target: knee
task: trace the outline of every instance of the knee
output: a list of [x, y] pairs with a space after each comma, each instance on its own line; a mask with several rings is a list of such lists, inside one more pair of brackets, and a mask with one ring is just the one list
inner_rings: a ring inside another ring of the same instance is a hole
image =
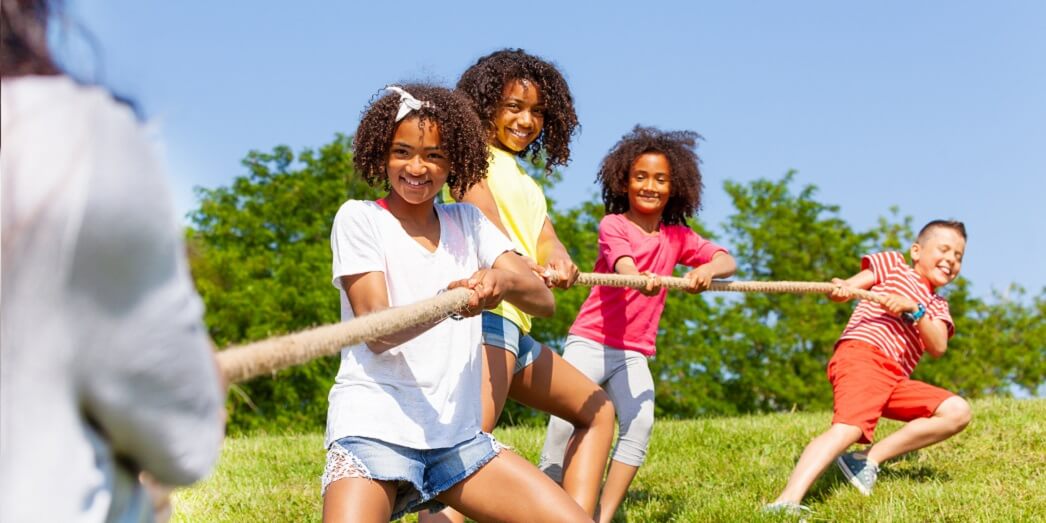
[[945, 400], [938, 409], [938, 414], [949, 422], [954, 433], [958, 433], [966, 428], [972, 418], [972, 410], [968, 402], [964, 399], [958, 396], [954, 396]]
[[613, 404], [606, 392], [599, 388], [598, 394], [594, 395], [594, 403], [596, 410], [591, 425], [606, 428], [612, 431], [616, 416]]

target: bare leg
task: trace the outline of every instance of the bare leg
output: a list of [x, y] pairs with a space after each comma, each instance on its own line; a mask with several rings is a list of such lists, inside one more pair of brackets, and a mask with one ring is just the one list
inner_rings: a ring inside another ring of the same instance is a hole
[[610, 523], [627, 492], [628, 488], [638, 471], [639, 467], [625, 464], [616, 460], [612, 460], [599, 502], [600, 512], [597, 521], [601, 523]]
[[869, 448], [866, 453], [869, 459], [878, 464], [908, 452], [929, 446], [944, 440], [963, 430], [972, 418], [969, 404], [963, 399], [954, 395], [941, 403], [931, 417], [912, 420], [900, 429]]
[[396, 489], [394, 483], [357, 477], [349, 477], [335, 481], [329, 485], [324, 496], [323, 517], [323, 522], [385, 522], [389, 521], [395, 501]]
[[[481, 397], [483, 404], [483, 414], [482, 427], [484, 431], [489, 432], [493, 431], [507, 399], [509, 389], [515, 369], [516, 358], [514, 354], [502, 348], [484, 344], [481, 387]], [[465, 517], [461, 513], [449, 507], [435, 514], [425, 511], [419, 512], [419, 523], [464, 523]]]
[[542, 352], [535, 362], [519, 373], [512, 382], [509, 392], [510, 397], [524, 404], [559, 417], [573, 424], [575, 428], [565, 455], [562, 488], [590, 515], [594, 513], [597, 499], [613, 437], [615, 413], [607, 393], [552, 350], [542, 346]]
[[477, 521], [489, 521], [522, 522], [539, 521], [590, 522], [591, 518], [561, 489], [551, 480], [530, 463], [509, 450], [502, 450], [496, 457], [474, 474], [438, 496], [438, 500], [454, 507]]
[[861, 438], [861, 431], [859, 427], [839, 423], [835, 423], [826, 431], [817, 437], [808, 444], [801, 455], [791, 475], [785, 488], [774, 502], [787, 502], [800, 503], [810, 487], [829, 464], [844, 451]]

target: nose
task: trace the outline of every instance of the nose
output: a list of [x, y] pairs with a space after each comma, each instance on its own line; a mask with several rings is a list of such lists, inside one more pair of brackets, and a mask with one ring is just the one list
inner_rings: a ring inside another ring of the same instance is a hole
[[420, 157], [420, 156], [415, 155], [407, 162], [406, 167], [407, 172], [412, 175], [419, 176], [422, 174], [424, 174], [425, 166]]
[[517, 117], [517, 125], [524, 128], [528, 129], [532, 128], [533, 124], [533, 116], [529, 110], [524, 110], [519, 113]]

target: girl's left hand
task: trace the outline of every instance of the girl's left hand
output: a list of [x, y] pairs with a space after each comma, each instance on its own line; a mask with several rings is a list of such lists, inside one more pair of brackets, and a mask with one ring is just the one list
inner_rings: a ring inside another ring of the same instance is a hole
[[503, 271], [496, 269], [481, 269], [466, 280], [459, 280], [451, 283], [448, 288], [464, 287], [474, 291], [464, 309], [457, 312], [463, 316], [475, 316], [485, 310], [495, 308], [503, 299], [505, 293], [508, 289], [505, 279], [506, 275]]
[[577, 266], [567, 255], [557, 257], [550, 257], [546, 262], [546, 270], [544, 275], [547, 287], [555, 287], [565, 289], [571, 288], [577, 280], [580, 274]]
[[694, 293], [698, 293], [708, 289], [710, 287], [714, 274], [712, 270], [706, 265], [702, 265], [688, 272], [685, 276], [688, 282], [687, 292]]

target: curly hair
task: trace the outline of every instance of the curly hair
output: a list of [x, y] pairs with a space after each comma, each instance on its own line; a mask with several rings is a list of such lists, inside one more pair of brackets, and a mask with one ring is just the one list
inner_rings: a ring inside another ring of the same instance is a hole
[[662, 224], [682, 224], [700, 208], [703, 184], [699, 166], [700, 160], [695, 151], [700, 135], [692, 131], [662, 131], [653, 127], [643, 127], [638, 125], [615, 144], [602, 162], [597, 178], [603, 187], [602, 191], [606, 214], [622, 214], [630, 208], [628, 195], [629, 173], [634, 163], [642, 154], [654, 152], [663, 154], [668, 160], [671, 169], [670, 178], [671, 186], [669, 198], [662, 214]]
[[515, 80], [526, 80], [538, 86], [541, 98], [546, 108], [544, 125], [538, 138], [518, 155], [523, 156], [544, 150], [547, 157], [547, 170], [556, 165], [564, 166], [569, 162], [570, 156], [569, 142], [579, 126], [573, 99], [566, 81], [558, 69], [551, 63], [527, 53], [521, 49], [502, 49], [481, 58], [463, 73], [457, 84], [457, 89], [469, 97], [489, 133], [493, 133], [494, 121], [506, 85]]
[[488, 155], [483, 127], [466, 97], [450, 89], [427, 84], [406, 84], [401, 87], [419, 100], [429, 103], [409, 113], [400, 123], [395, 120], [400, 103], [400, 95], [393, 93], [387, 94], [374, 101], [365, 109], [353, 140], [353, 161], [356, 171], [372, 186], [382, 185], [388, 190], [387, 164], [392, 141], [399, 124], [415, 120], [420, 127], [424, 122], [433, 122], [438, 126], [440, 133], [440, 146], [447, 154], [450, 165], [447, 183], [455, 194], [462, 193], [486, 176]]

